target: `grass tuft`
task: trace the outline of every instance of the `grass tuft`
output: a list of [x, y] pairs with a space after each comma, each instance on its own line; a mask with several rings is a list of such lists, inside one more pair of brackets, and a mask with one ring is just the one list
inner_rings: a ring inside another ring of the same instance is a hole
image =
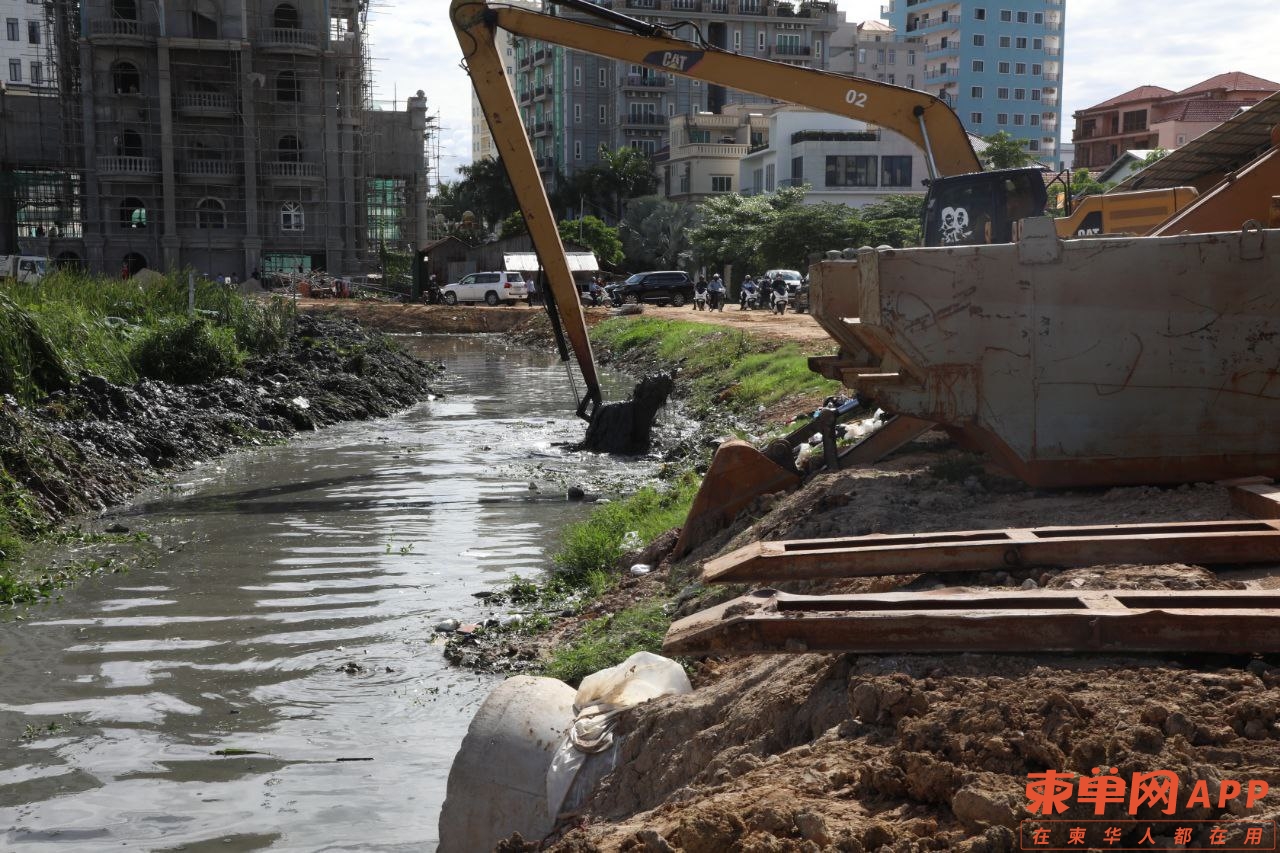
[[586, 625], [581, 635], [572, 641], [556, 649], [544, 669], [544, 674], [561, 680], [575, 687], [588, 675], [622, 662], [638, 651], [660, 652], [670, 618], [666, 613], [664, 601], [644, 602], [613, 615], [594, 620]]

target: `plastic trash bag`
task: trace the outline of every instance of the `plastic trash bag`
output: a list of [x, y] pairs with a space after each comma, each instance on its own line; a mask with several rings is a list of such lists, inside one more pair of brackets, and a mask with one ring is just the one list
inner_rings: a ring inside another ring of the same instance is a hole
[[[584, 678], [575, 697], [575, 721], [563, 738], [547, 772], [548, 813], [560, 814], [573, 787], [574, 793], [569, 802], [579, 802], [589, 794], [598, 780], [611, 771], [617, 760], [618, 745], [612, 736], [616, 718], [623, 710], [662, 696], [692, 693], [692, 687], [682, 667], [674, 661], [648, 652], [638, 652], [619, 665], [605, 669]], [[580, 774], [589, 763], [589, 785], [574, 785]]]

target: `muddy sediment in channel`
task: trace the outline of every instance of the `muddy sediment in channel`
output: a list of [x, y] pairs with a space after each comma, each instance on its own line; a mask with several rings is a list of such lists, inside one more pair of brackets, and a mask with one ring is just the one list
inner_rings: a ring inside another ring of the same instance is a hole
[[351, 320], [315, 317], [300, 313], [283, 351], [247, 362], [243, 375], [182, 387], [146, 379], [130, 387], [115, 385], [98, 376], [83, 375], [70, 390], [57, 392], [33, 407], [21, 407], [8, 397], [0, 408], [0, 461], [15, 481], [13, 498], [32, 507], [28, 515], [46, 523], [118, 503], [162, 474], [222, 454], [238, 447], [272, 441], [341, 421], [384, 416], [425, 397], [442, 367], [421, 361]]

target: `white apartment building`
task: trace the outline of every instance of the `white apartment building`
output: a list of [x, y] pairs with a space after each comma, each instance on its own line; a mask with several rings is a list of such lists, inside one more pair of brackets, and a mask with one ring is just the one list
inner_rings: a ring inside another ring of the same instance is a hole
[[0, 40], [0, 79], [7, 93], [47, 89], [54, 85], [55, 57], [52, 35], [46, 24], [46, 17], [43, 3], [38, 0], [0, 0], [0, 18], [4, 23], [4, 30]]

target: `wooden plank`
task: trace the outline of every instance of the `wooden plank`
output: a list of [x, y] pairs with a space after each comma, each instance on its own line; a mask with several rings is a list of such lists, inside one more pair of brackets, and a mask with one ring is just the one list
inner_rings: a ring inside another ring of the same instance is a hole
[[1280, 487], [1270, 483], [1255, 483], [1235, 484], [1228, 490], [1233, 509], [1257, 519], [1280, 519]]
[[1252, 520], [1004, 529], [766, 542], [759, 548], [749, 546], [708, 562], [703, 569], [703, 581], [721, 583], [855, 577], [933, 572], [977, 571], [1032, 567], [1069, 567], [1116, 563], [1153, 564], [1175, 562], [1204, 565], [1280, 562], [1280, 520]]
[[1174, 653], [1183, 652], [1241, 654], [1280, 652], [1280, 595], [1250, 591], [1107, 591], [1087, 592], [1027, 592], [904, 593], [834, 596], [799, 596], [771, 591], [756, 592], [679, 620], [668, 631], [663, 648], [665, 654], [688, 656], [821, 652], [886, 653], [1006, 652], [1015, 653]]

